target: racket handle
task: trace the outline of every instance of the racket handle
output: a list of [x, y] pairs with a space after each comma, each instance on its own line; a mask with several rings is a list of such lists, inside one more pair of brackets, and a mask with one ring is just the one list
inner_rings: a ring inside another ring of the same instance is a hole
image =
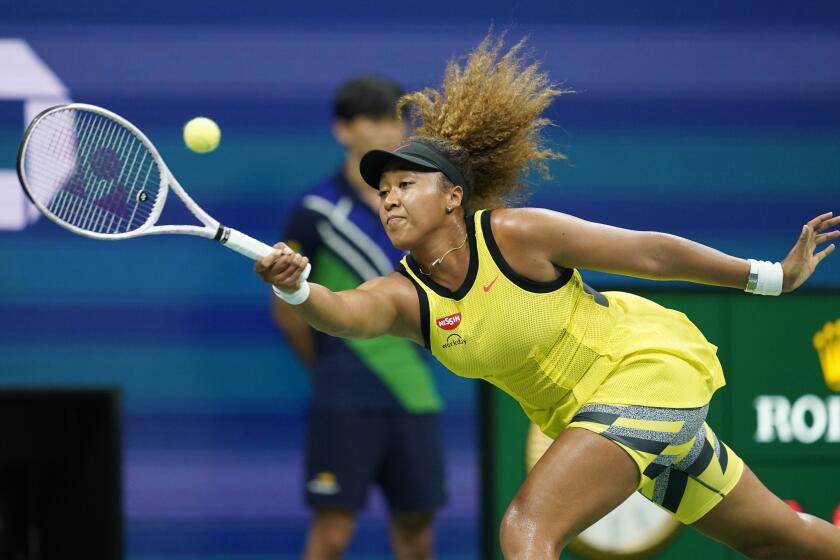
[[[276, 249], [232, 228], [220, 226], [216, 238], [221, 243], [226, 247], [252, 259], [257, 260], [269, 254]], [[300, 282], [305, 282], [309, 276], [311, 271], [311, 264], [308, 263], [300, 277]]]
[[257, 260], [271, 253], [274, 249], [270, 246], [236, 230], [225, 226], [220, 226], [216, 238], [224, 246], [254, 260]]

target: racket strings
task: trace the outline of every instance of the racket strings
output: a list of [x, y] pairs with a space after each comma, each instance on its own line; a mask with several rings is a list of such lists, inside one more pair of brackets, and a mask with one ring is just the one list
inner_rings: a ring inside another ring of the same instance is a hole
[[69, 109], [48, 114], [37, 123], [31, 132], [23, 162], [29, 194], [56, 218], [72, 226], [95, 233], [110, 234], [124, 233], [138, 229], [149, 221], [160, 190], [161, 174], [157, 162], [145, 144], [129, 129], [113, 120], [93, 112], [76, 109]]

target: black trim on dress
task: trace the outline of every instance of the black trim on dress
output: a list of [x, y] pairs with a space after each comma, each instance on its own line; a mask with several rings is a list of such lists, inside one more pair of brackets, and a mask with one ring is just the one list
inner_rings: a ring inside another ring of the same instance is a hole
[[475, 216], [471, 215], [466, 218], [466, 225], [470, 251], [468, 269], [467, 274], [461, 286], [454, 292], [448, 288], [437, 283], [429, 276], [422, 272], [417, 264], [411, 255], [407, 256], [406, 260], [412, 272], [428, 287], [437, 294], [443, 297], [456, 300], [460, 300], [464, 298], [473, 286], [477, 274], [479, 263], [475, 230]]
[[562, 288], [571, 278], [573, 273], [573, 269], [567, 268], [559, 268], [560, 275], [554, 280], [546, 282], [532, 280], [525, 277], [513, 270], [504, 258], [496, 242], [492, 232], [491, 223], [491, 210], [486, 210], [481, 216], [482, 226], [485, 242], [492, 257], [498, 267], [509, 280], [524, 290], [536, 293], [548, 293]]
[[428, 297], [425, 291], [405, 269], [401, 264], [397, 271], [404, 276], [409, 279], [414, 286], [418, 296], [420, 311], [420, 316], [421, 330], [425, 348], [430, 349], [430, 313]]

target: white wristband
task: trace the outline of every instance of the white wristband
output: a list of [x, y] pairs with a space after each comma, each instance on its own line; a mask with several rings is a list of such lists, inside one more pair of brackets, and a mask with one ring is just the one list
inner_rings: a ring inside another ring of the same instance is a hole
[[306, 301], [310, 294], [310, 287], [307, 281], [312, 269], [311, 264], [308, 263], [300, 276], [299, 283], [299, 288], [293, 292], [287, 292], [280, 289], [273, 285], [272, 286], [273, 291], [276, 296], [286, 302], [292, 305], [299, 305]]
[[273, 291], [276, 296], [286, 302], [292, 305], [299, 305], [306, 301], [310, 294], [310, 289], [309, 284], [306, 280], [301, 281], [298, 289], [293, 292], [288, 292], [281, 290], [275, 286], [272, 286]]
[[745, 291], [752, 294], [777, 296], [781, 294], [783, 289], [783, 281], [784, 275], [782, 267], [779, 262], [773, 263], [766, 261], [760, 261], [749, 259], [751, 268], [748, 283]]

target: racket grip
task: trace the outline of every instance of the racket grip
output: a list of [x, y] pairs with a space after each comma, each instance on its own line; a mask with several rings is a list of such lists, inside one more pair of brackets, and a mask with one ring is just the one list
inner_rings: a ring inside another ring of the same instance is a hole
[[[257, 260], [269, 254], [275, 250], [274, 248], [232, 228], [220, 226], [217, 238], [224, 246], [254, 260]], [[305, 282], [309, 277], [311, 270], [311, 263], [308, 263], [300, 277], [300, 282]]]
[[273, 247], [266, 244], [236, 230], [228, 227], [221, 226], [216, 238], [220, 243], [226, 247], [254, 260], [258, 260], [274, 251]]

